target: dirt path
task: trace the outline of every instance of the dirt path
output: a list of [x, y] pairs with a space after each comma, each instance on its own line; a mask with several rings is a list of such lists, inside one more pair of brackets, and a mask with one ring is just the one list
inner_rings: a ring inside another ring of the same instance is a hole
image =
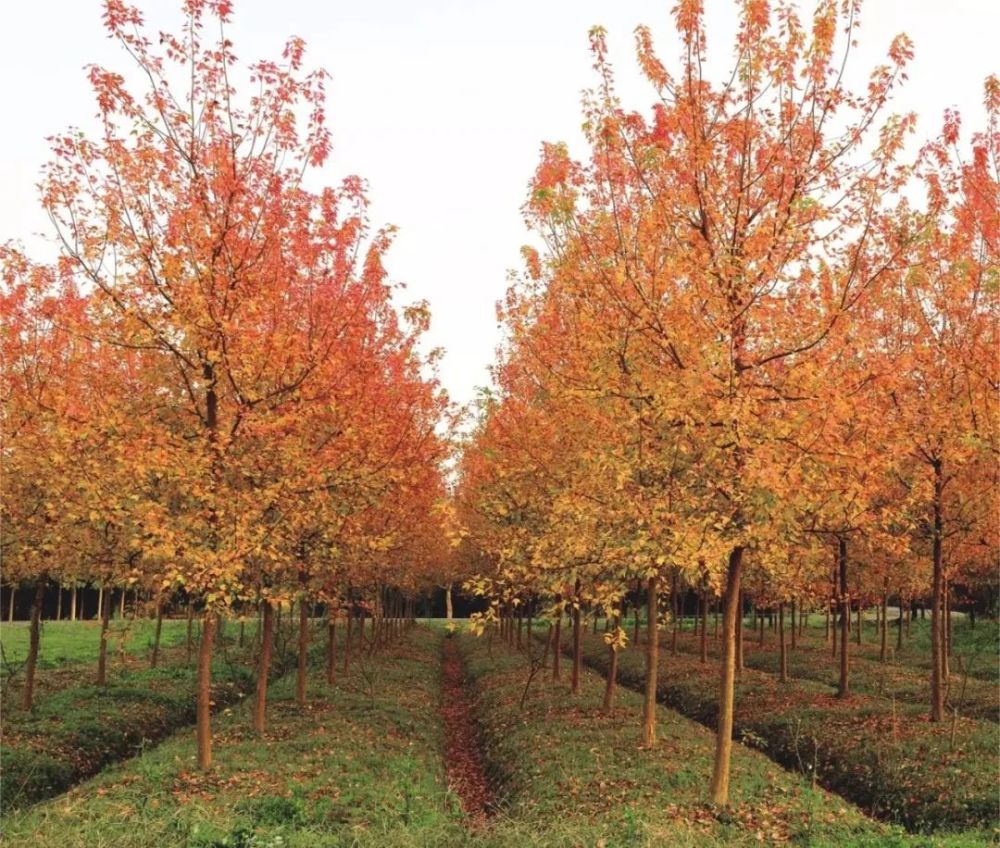
[[493, 797], [486, 774], [479, 732], [473, 719], [465, 679], [464, 664], [453, 638], [445, 638], [442, 655], [443, 671], [441, 711], [445, 730], [445, 762], [449, 787], [458, 796], [463, 810], [472, 826], [480, 826], [488, 819], [492, 811]]

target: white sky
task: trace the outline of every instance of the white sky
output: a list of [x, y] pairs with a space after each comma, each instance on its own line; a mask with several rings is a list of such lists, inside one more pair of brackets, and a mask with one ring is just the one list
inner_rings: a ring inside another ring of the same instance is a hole
[[[579, 92], [594, 83], [586, 32], [596, 22], [605, 26], [625, 105], [644, 110], [653, 99], [636, 74], [631, 33], [638, 22], [652, 27], [662, 59], [673, 59], [676, 41], [668, 14], [673, 0], [273, 0], [236, 0], [235, 20], [228, 33], [242, 62], [278, 57], [287, 35], [300, 35], [308, 41], [307, 64], [324, 66], [332, 75], [327, 111], [335, 146], [327, 180], [354, 172], [369, 180], [373, 224], [393, 223], [401, 229], [387, 263], [393, 278], [407, 283], [406, 300], [428, 299], [433, 317], [428, 345], [446, 348], [440, 377], [454, 400], [466, 402], [483, 383], [500, 337], [493, 306], [507, 288], [506, 270], [519, 266], [519, 248], [528, 238], [519, 212], [542, 140], [566, 140], [579, 152]], [[5, 4], [0, 29], [0, 106], [5, 120], [0, 139], [0, 241], [18, 239], [40, 258], [47, 252], [36, 234], [49, 232], [37, 202], [35, 184], [48, 152], [44, 138], [71, 125], [92, 129], [96, 111], [82, 67], [93, 62], [124, 71], [129, 65], [100, 28], [100, 0], [37, 0]], [[1000, 26], [1000, 0], [867, 0], [860, 43], [850, 65], [858, 76], [880, 62], [894, 33], [905, 30], [917, 45], [909, 81], [896, 100], [898, 110], [919, 113], [918, 140], [936, 133], [944, 107], [958, 106], [970, 127], [981, 123], [982, 81], [1000, 68], [996, 47]], [[716, 77], [728, 67], [735, 4], [730, 0], [707, 0], [709, 49], [719, 60]], [[180, 0], [139, 0], [150, 24], [159, 29], [180, 30]]]

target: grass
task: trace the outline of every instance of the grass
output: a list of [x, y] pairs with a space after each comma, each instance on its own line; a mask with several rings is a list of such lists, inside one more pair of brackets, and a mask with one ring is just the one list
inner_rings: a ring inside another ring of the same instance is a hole
[[215, 765], [207, 775], [194, 770], [195, 743], [190, 732], [175, 734], [158, 747], [110, 769], [63, 796], [4, 818], [4, 843], [9, 846], [58, 845], [62, 848], [185, 846], [192, 848], [304, 848], [308, 846], [443, 846], [464, 844], [465, 834], [456, 800], [448, 792], [443, 773], [441, 728], [438, 716], [440, 634], [422, 627], [382, 655], [355, 662], [349, 676], [331, 688], [316, 672], [310, 679], [306, 707], [294, 703], [294, 680], [285, 677], [272, 685], [268, 731], [261, 740], [251, 729], [248, 704], [240, 704], [215, 721]]
[[[533, 683], [524, 708], [518, 707], [526, 675], [525, 659], [494, 641], [492, 658], [484, 641], [457, 635], [471, 683], [469, 699], [483, 732], [486, 762], [498, 793], [498, 815], [483, 827], [467, 829], [457, 800], [448, 788], [443, 762], [444, 740], [440, 713], [442, 628], [417, 626], [399, 642], [373, 657], [356, 656], [350, 674], [330, 687], [318, 668], [311, 673], [306, 706], [296, 705], [291, 675], [272, 683], [267, 733], [261, 738], [252, 731], [248, 703], [239, 703], [215, 716], [215, 764], [209, 773], [196, 772], [194, 736], [188, 728], [56, 798], [23, 810], [8, 811], [1, 822], [5, 846], [57, 845], [61, 848], [140, 848], [156, 845], [194, 848], [423, 847], [499, 848], [513, 845], [546, 848], [789, 844], [805, 846], [936, 846], [959, 848], [990, 844], [987, 829], [923, 836], [868, 818], [847, 801], [780, 767], [764, 752], [736, 744], [733, 758], [732, 807], [720, 810], [705, 802], [714, 742], [711, 731], [665, 707], [660, 707], [660, 741], [651, 751], [638, 748], [640, 696], [621, 687], [613, 715], [598, 710], [604, 680], [585, 670], [581, 695], [572, 697], [565, 682], [553, 685], [543, 672]], [[675, 659], [699, 665], [693, 657]]]
[[[80, 621], [43, 621], [40, 639], [38, 669], [56, 668], [69, 663], [97, 662], [100, 639], [100, 622], [96, 620]], [[152, 650], [155, 621], [147, 619], [127, 619], [115, 619], [110, 622], [109, 649], [116, 652], [124, 651], [133, 655], [146, 654]], [[6, 663], [13, 667], [23, 663], [27, 656], [29, 644], [29, 627], [27, 622], [5, 623], [0, 626], [0, 643]], [[183, 645], [186, 638], [186, 620], [164, 619], [161, 634], [161, 648]]]
[[[850, 689], [856, 692], [895, 700], [904, 704], [928, 710], [930, 697], [929, 672], [915, 667], [892, 655], [884, 662], [872, 657], [852, 640], [850, 644]], [[954, 664], [946, 703], [949, 711], [957, 708], [961, 716], [993, 721], [1000, 719], [1000, 704], [997, 687], [981, 678], [960, 675]], [[832, 657], [830, 646], [820, 639], [799, 640], [795, 650], [790, 647], [790, 637], [786, 635], [788, 642], [788, 671], [792, 678], [823, 683], [832, 690], [837, 688], [839, 677], [839, 657]], [[764, 643], [760, 646], [756, 633], [744, 639], [745, 666], [775, 675], [779, 674], [779, 647], [775, 637], [766, 631]], [[678, 635], [677, 648], [686, 654], [698, 654], [700, 649], [697, 636], [686, 630]], [[707, 643], [707, 652], [714, 662], [719, 658], [720, 644], [710, 633]], [[671, 645], [671, 633], [660, 635], [664, 645]]]
[[599, 710], [604, 683], [598, 674], [584, 670], [579, 696], [570, 694], [567, 680], [553, 684], [545, 671], [534, 680], [524, 710], [518, 704], [526, 679], [525, 659], [495, 642], [492, 660], [484, 643], [465, 635], [460, 639], [477, 692], [476, 707], [484, 733], [487, 758], [501, 793], [502, 814], [491, 830], [498, 844], [553, 846], [713, 846], [779, 844], [810, 846], [970, 846], [986, 844], [979, 834], [921, 837], [868, 818], [854, 806], [776, 765], [762, 753], [740, 744], [734, 745], [730, 809], [715, 808], [705, 800], [714, 751], [714, 736], [702, 726], [664, 707], [659, 707], [659, 743], [649, 750], [638, 747], [642, 697], [626, 689], [620, 689], [613, 715]]
[[[916, 832], [972, 830], [980, 833], [997, 821], [996, 753], [1000, 738], [996, 723], [959, 718], [953, 726], [928, 723], [923, 708], [859, 694], [845, 700], [835, 699], [829, 686], [804, 679], [780, 685], [774, 676], [747, 668], [736, 685], [735, 736], [751, 740], [778, 763], [817, 776], [820, 783], [882, 819], [903, 825]], [[717, 722], [718, 666], [714, 661], [702, 665], [694, 655], [661, 651], [658, 698], [681, 713], [712, 728]], [[641, 689], [645, 678], [643, 653], [630, 648], [620, 655], [620, 681], [626, 685]], [[607, 652], [600, 637], [585, 637], [586, 662], [603, 672], [607, 664]]]
[[[16, 710], [5, 713], [0, 757], [3, 765], [3, 781], [0, 803], [5, 812], [56, 794], [118, 760], [135, 755], [177, 729], [195, 721], [195, 666], [172, 664], [118, 676], [104, 687], [89, 685], [68, 686], [37, 701], [33, 712]], [[220, 657], [213, 665], [213, 699], [220, 707], [231, 703], [253, 688], [253, 675], [245, 665], [228, 663]]]

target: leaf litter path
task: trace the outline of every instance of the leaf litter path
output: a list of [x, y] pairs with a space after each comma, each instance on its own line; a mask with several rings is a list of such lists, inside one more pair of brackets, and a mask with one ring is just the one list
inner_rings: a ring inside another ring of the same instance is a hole
[[471, 827], [483, 826], [493, 811], [493, 795], [486, 773], [479, 731], [472, 714], [463, 661], [453, 638], [444, 638], [442, 652], [443, 670], [441, 711], [445, 732], [445, 766], [449, 786], [458, 798]]

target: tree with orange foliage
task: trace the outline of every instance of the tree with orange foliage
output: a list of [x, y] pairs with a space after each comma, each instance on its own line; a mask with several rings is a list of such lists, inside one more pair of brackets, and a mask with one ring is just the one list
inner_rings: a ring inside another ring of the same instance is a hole
[[707, 47], [702, 5], [696, 0], [683, 0], [673, 12], [680, 38], [679, 73], [670, 73], [655, 55], [647, 29], [637, 30], [639, 60], [658, 97], [650, 120], [623, 109], [617, 97], [602, 30], [591, 35], [600, 86], [588, 101], [585, 127], [592, 152], [589, 165], [571, 163], [563, 147], [548, 146], [528, 204], [535, 227], [546, 240], [553, 264], [585, 262], [592, 271], [573, 304], [615, 323], [627, 317], [656, 375], [644, 397], [696, 442], [705, 485], [691, 513], [709, 517], [704, 561], [724, 588], [724, 649], [721, 669], [719, 726], [711, 795], [714, 803], [728, 802], [735, 662], [735, 629], [744, 552], [779, 542], [783, 524], [768, 505], [783, 502], [788, 456], [773, 434], [782, 432], [783, 412], [806, 394], [808, 364], [831, 335], [844, 330], [853, 309], [900, 261], [901, 249], [885, 222], [880, 203], [903, 183], [895, 161], [912, 118], [889, 120], [876, 132], [878, 118], [910, 55], [909, 40], [899, 36], [890, 47], [890, 64], [874, 70], [866, 93], [855, 95], [845, 88], [839, 68], [857, 32], [860, 2], [818, 4], [809, 32], [791, 7], [757, 0], [739, 4], [735, 71], [720, 87], [703, 77]]
[[[68, 271], [93, 293], [93, 310], [105, 318], [99, 332], [103, 343], [124, 350], [141, 350], [161, 359], [171, 382], [162, 391], [177, 403], [177, 413], [163, 437], [166, 480], [183, 509], [161, 527], [147, 527], [168, 562], [163, 585], [181, 585], [205, 604], [198, 664], [198, 763], [203, 769], [211, 764], [209, 675], [217, 614], [243, 591], [245, 565], [259, 550], [269, 507], [245, 481], [253, 475], [253, 436], [298, 415], [319, 397], [326, 364], [348, 339], [364, 337], [351, 328], [372, 326], [391, 307], [380, 256], [389, 244], [387, 232], [370, 237], [363, 184], [354, 176], [317, 193], [305, 188], [303, 175], [326, 160], [330, 147], [324, 109], [324, 72], [303, 73], [303, 42], [291, 39], [280, 62], [262, 61], [250, 66], [251, 80], [260, 90], [242, 107], [230, 79], [235, 60], [225, 31], [232, 9], [227, 0], [197, 0], [185, 4], [186, 22], [181, 35], [161, 34], [159, 53], [144, 32], [141, 12], [119, 0], [106, 0], [103, 20], [109, 35], [120, 44], [148, 85], [143, 95], [132, 94], [121, 75], [95, 66], [88, 71], [100, 112], [101, 134], [95, 141], [73, 131], [52, 139], [54, 156], [43, 181], [43, 203], [59, 232]], [[188, 80], [180, 91], [171, 80]]]

